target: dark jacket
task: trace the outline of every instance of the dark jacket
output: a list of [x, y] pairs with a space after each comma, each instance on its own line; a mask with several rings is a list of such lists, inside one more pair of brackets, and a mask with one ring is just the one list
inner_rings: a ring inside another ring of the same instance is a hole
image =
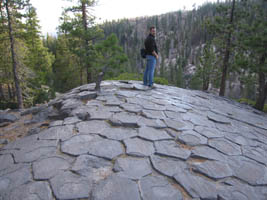
[[158, 51], [156, 43], [155, 38], [152, 34], [149, 34], [146, 39], [145, 42], [145, 47], [147, 56], [148, 55], [153, 55], [152, 52], [155, 51], [158, 55]]

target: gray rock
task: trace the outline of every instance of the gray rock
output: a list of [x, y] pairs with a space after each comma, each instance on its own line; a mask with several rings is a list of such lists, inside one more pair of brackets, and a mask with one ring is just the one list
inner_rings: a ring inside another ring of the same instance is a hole
[[53, 127], [46, 129], [38, 134], [38, 138], [42, 140], [65, 140], [73, 136], [74, 134], [74, 129], [73, 131], [74, 126], [72, 125], [68, 125], [64, 126], [59, 126]]
[[120, 112], [122, 113], [117, 113], [113, 114], [113, 115], [110, 120], [112, 121], [115, 120], [115, 122], [122, 126], [129, 127], [138, 127], [138, 122], [140, 117], [137, 115], [124, 112]]
[[126, 111], [128, 112], [135, 113], [140, 113], [142, 111], [142, 107], [138, 105], [134, 104], [124, 103], [125, 104], [121, 104], [120, 107]]
[[230, 167], [233, 171], [234, 172], [234, 176], [252, 185], [262, 185], [267, 184], [267, 167], [256, 162], [250, 159], [246, 158], [242, 156], [233, 156], [228, 158], [228, 162]]
[[7, 154], [5, 155], [0, 155], [0, 163], [1, 163], [0, 167], [0, 171], [7, 168], [14, 163], [13, 159], [11, 155], [12, 154]]
[[21, 186], [17, 188], [7, 195], [7, 198], [4, 199], [8, 200], [43, 200], [41, 199], [49, 200], [53, 200], [52, 192], [47, 182], [32, 182]]
[[154, 141], [161, 140], [172, 139], [172, 138], [165, 130], [157, 129], [149, 127], [144, 127], [146, 126], [139, 128], [139, 132], [138, 136], [147, 140]]
[[120, 141], [133, 137], [137, 136], [138, 133], [137, 132], [135, 129], [119, 127], [120, 128], [111, 128], [111, 127], [108, 129], [106, 129], [99, 134], [110, 139], [118, 140]]
[[8, 140], [6, 139], [0, 139], [0, 145], [3, 145], [8, 144]]
[[108, 111], [102, 110], [98, 110], [96, 111], [91, 111], [89, 112], [90, 116], [90, 120], [105, 120], [109, 119], [112, 115], [112, 113]]
[[34, 179], [37, 180], [44, 180], [49, 179], [53, 177], [59, 173], [60, 171], [68, 169], [70, 166], [68, 162], [64, 159], [60, 157], [48, 157], [50, 158], [45, 158], [41, 160], [37, 161], [33, 163], [33, 171]]
[[71, 155], [77, 156], [83, 154], [85, 154], [89, 152], [89, 147], [93, 142], [102, 139], [98, 136], [94, 135], [77, 135], [65, 141], [61, 144], [61, 151], [64, 153]]
[[109, 128], [108, 122], [107, 124], [105, 121], [94, 120], [90, 120], [92, 121], [81, 122], [76, 125], [77, 128], [79, 133], [82, 134], [90, 134], [94, 133], [95, 134], [99, 134], [105, 130], [107, 128]]
[[161, 199], [168, 200], [181, 200], [184, 198], [183, 197], [180, 191], [170, 184], [167, 179], [161, 176], [146, 176], [140, 180], [140, 187], [142, 198], [144, 200], [163, 200]]
[[129, 179], [113, 175], [104, 180], [100, 181], [93, 190], [91, 199], [94, 200], [126, 200], [124, 199], [131, 200], [140, 200], [140, 197], [137, 184], [133, 181], [129, 180]]
[[11, 122], [12, 123], [18, 120], [18, 119], [15, 115], [7, 113], [0, 113], [0, 123], [7, 122]]
[[63, 125], [63, 121], [61, 120], [58, 120], [50, 122], [49, 127], [58, 126], [59, 126]]
[[194, 198], [206, 199], [213, 200], [217, 200], [218, 190], [218, 189], [215, 183], [209, 181], [199, 176], [196, 176], [190, 173], [189, 171], [185, 170], [183, 172], [179, 173], [174, 176], [175, 180], [189, 193], [189, 195], [193, 197]]
[[124, 153], [123, 147], [121, 143], [116, 141], [104, 139], [100, 139], [102, 140], [96, 140], [92, 142], [88, 148], [88, 152], [89, 154], [104, 158], [111, 160], [120, 155]]
[[224, 133], [223, 133], [215, 128], [206, 127], [200, 126], [196, 126], [194, 129], [195, 131], [204, 136], [208, 138], [208, 139], [217, 138], [224, 137]]
[[168, 119], [164, 119], [164, 121], [167, 126], [168, 127], [178, 131], [192, 130], [193, 129], [193, 125], [189, 122], [184, 122], [176, 120]]
[[32, 107], [24, 110], [24, 111], [21, 112], [21, 116], [24, 116], [30, 114], [37, 114], [37, 113], [42, 111], [46, 109], [47, 109], [48, 106], [46, 105], [42, 105], [40, 106]]
[[209, 112], [207, 116], [209, 120], [213, 121], [217, 123], [227, 124], [231, 124], [231, 120], [228, 118], [222, 115], [217, 114], [210, 112]]
[[137, 180], [147, 175], [152, 173], [152, 169], [150, 165], [149, 159], [145, 158], [135, 158], [127, 157], [125, 158], [118, 158], [115, 163], [114, 167], [114, 171], [117, 172], [117, 175], [120, 176], [135, 180]]
[[227, 157], [223, 154], [214, 149], [207, 146], [197, 146], [192, 150], [192, 154], [191, 157], [199, 158], [203, 158], [205, 159], [221, 161], [225, 162]]
[[198, 163], [194, 163], [192, 164], [193, 168], [193, 170], [204, 175], [216, 180], [232, 176], [233, 174], [232, 170], [231, 169], [228, 165], [228, 164], [223, 162], [217, 161], [204, 161], [206, 162]]
[[164, 128], [166, 128], [167, 127], [165, 123], [162, 120], [158, 119], [148, 119], [144, 117], [140, 117], [138, 122], [137, 123], [138, 126], [140, 127], [144, 126], [153, 127], [157, 129]]
[[24, 150], [18, 151], [17, 151], [13, 154], [14, 156], [15, 161], [18, 163], [27, 163], [35, 161], [39, 159], [39, 158], [48, 157], [56, 154], [57, 149], [56, 146], [50, 146], [46, 147], [40, 147], [35, 149], [31, 149], [23, 151]]
[[243, 145], [242, 150], [244, 156], [256, 161], [263, 164], [267, 166], [267, 151], [260, 147], [252, 147], [248, 146], [244, 146]]
[[129, 155], [144, 157], [145, 156], [149, 156], [153, 154], [155, 152], [154, 147], [152, 142], [147, 141], [137, 138], [132, 138], [134, 139], [130, 139], [124, 140], [124, 143], [126, 147], [126, 153]]
[[202, 116], [201, 114], [203, 113], [194, 113], [188, 112], [186, 113], [182, 116], [184, 121], [189, 121], [195, 125], [196, 126], [212, 127], [215, 127], [215, 123], [209, 120], [208, 120], [206, 116]]
[[208, 144], [212, 147], [225, 154], [231, 156], [237, 155], [241, 155], [242, 154], [240, 146], [227, 140], [223, 138], [217, 138], [209, 140]]
[[181, 173], [186, 167], [187, 169], [187, 164], [184, 162], [180, 160], [172, 158], [163, 157], [155, 155], [154, 155], [150, 157], [152, 164], [155, 170], [156, 170], [160, 173], [167, 176], [172, 177], [178, 173]]
[[28, 164], [23, 164], [25, 165], [16, 164], [18, 165], [13, 165], [9, 166], [6, 170], [0, 171], [0, 194], [1, 194], [7, 191], [10, 191], [21, 185], [25, 184], [32, 181], [31, 166]]
[[97, 97], [97, 93], [93, 91], [84, 91], [80, 93], [77, 95], [78, 98], [82, 100], [86, 100], [95, 99]]
[[66, 199], [76, 199], [89, 198], [90, 193], [92, 189], [92, 182], [86, 178], [75, 174], [68, 171], [64, 172], [62, 172], [57, 175], [50, 180], [51, 181], [51, 185], [53, 192], [57, 199], [61, 200]]
[[181, 120], [182, 118], [182, 117], [181, 113], [172, 111], [164, 111], [165, 114], [168, 118], [176, 120]]
[[78, 117], [67, 117], [69, 118], [65, 118], [63, 122], [63, 126], [64, 125], [74, 124], [77, 123], [81, 121]]
[[187, 145], [191, 146], [202, 145], [206, 145], [208, 141], [206, 137], [203, 136], [192, 130], [188, 131], [184, 131], [180, 134], [178, 135], [177, 140]]
[[156, 152], [157, 154], [171, 157], [178, 158], [185, 160], [186, 160], [190, 157], [191, 151], [187, 149], [181, 148], [181, 146], [174, 141], [156, 141], [155, 144]]
[[142, 115], [147, 118], [154, 119], [162, 119], [166, 118], [166, 117], [163, 112], [164, 111], [150, 110], [144, 110], [146, 109], [142, 110]]

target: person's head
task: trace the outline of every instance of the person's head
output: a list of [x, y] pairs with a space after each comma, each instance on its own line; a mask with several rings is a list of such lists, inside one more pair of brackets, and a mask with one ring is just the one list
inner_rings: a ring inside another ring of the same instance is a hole
[[149, 29], [150, 31], [150, 35], [151, 33], [154, 37], [156, 34], [156, 30], [155, 26], [151, 26]]

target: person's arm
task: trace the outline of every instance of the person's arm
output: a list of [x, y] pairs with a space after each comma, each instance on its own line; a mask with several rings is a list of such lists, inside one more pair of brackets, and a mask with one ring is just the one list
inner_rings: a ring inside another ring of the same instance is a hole
[[157, 58], [155, 59], [158, 59], [158, 55], [155, 50], [154, 52], [153, 50], [152, 54]]

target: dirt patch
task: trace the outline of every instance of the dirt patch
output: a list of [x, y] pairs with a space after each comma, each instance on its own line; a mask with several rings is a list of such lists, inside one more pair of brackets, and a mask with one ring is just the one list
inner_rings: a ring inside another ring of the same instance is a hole
[[[40, 123], [30, 124], [25, 125], [25, 122], [31, 120], [32, 118], [32, 114], [27, 115], [23, 116], [20, 116], [20, 114], [15, 112], [13, 112], [9, 114], [17, 115], [16, 116], [20, 119], [15, 122], [8, 125], [4, 127], [0, 127], [0, 139], [5, 139], [9, 141], [9, 142], [14, 141], [19, 138], [25, 137], [30, 129], [39, 127], [40, 129], [44, 129], [48, 127], [49, 121], [44, 121]], [[5, 145], [0, 146], [1, 147]]]

